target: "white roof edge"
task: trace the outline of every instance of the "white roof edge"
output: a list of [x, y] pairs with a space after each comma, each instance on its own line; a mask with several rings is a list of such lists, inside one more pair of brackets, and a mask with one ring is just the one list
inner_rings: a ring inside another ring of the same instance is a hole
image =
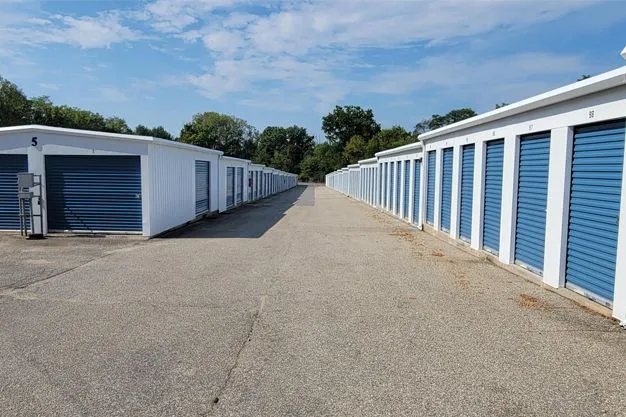
[[375, 155], [376, 157], [393, 155], [396, 154], [412, 150], [419, 150], [423, 147], [422, 146], [421, 142], [414, 142], [409, 144], [394, 148], [378, 152]]
[[377, 162], [377, 158], [375, 157], [370, 158], [361, 160], [358, 161], [358, 164], [367, 164]]
[[246, 159], [239, 158], [231, 156], [223, 155], [223, 159], [227, 159], [228, 160], [242, 162], [247, 163], [251, 163], [251, 161]]
[[170, 140], [148, 136], [112, 133], [106, 132], [64, 128], [41, 125], [22, 125], [20, 126], [0, 127], [0, 134], [10, 133], [33, 132], [48, 133], [104, 139], [110, 139], [131, 141], [140, 142], [149, 142], [160, 145], [190, 150], [209, 153], [213, 153], [219, 155], [223, 155], [222, 151], [202, 147]]
[[225, 152], [219, 150], [201, 147], [196, 145], [188, 144], [170, 140], [158, 138], [152, 138], [154, 143], [162, 146], [178, 148], [184, 149], [192, 151], [212, 153], [218, 155], [223, 155]]
[[442, 135], [451, 133], [479, 125], [544, 107], [615, 87], [626, 84], [626, 65], [625, 66], [573, 83], [549, 91], [508, 105], [461, 121], [420, 135], [419, 139], [423, 141], [428, 141]]

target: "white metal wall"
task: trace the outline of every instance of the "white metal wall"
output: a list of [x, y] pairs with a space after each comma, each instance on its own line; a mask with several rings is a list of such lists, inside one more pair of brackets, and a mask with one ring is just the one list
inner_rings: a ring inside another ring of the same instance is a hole
[[142, 164], [142, 179], [149, 181], [148, 196], [144, 196], [144, 201], [149, 201], [148, 217], [144, 219], [144, 223], [148, 223], [148, 228], [144, 227], [144, 235], [152, 236], [195, 219], [195, 160], [210, 161], [210, 212], [218, 211], [219, 193], [218, 180], [219, 154], [212, 152], [203, 152], [195, 150], [179, 149], [151, 143], [149, 150], [148, 167], [147, 171]]

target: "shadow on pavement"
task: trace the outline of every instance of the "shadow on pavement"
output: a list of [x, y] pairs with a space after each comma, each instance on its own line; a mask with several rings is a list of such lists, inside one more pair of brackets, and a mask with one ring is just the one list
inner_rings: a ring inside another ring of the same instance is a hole
[[284, 217], [286, 212], [294, 205], [313, 205], [314, 190], [307, 185], [299, 185], [280, 194], [250, 203], [243, 206], [221, 214], [215, 217], [201, 220], [186, 227], [167, 233], [159, 238], [163, 239], [198, 238], [259, 238], [263, 235]]

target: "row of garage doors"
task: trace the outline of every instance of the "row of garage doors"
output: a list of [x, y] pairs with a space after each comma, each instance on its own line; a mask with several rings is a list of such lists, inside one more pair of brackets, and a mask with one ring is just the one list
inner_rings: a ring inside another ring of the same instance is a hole
[[[141, 168], [139, 156], [103, 156], [47, 155], [45, 159], [45, 176], [48, 231], [101, 232], [142, 232], [142, 211]], [[0, 159], [0, 230], [18, 230], [19, 226], [16, 173], [28, 171], [27, 155], [19, 154], [1, 154]], [[196, 161], [195, 166], [195, 205], [196, 215], [202, 215], [210, 210], [210, 161]]]
[[[613, 299], [625, 137], [625, 120], [579, 127], [574, 130], [569, 208], [566, 262], [566, 285], [605, 304], [610, 304]], [[517, 208], [516, 212], [514, 257], [516, 263], [540, 275], [543, 271], [544, 259], [550, 154], [550, 132], [521, 136], [519, 148], [519, 169], [517, 175]], [[504, 159], [504, 139], [486, 142], [482, 226], [482, 249], [495, 254], [499, 253]], [[459, 237], [468, 242], [472, 235], [474, 184], [475, 144], [461, 146], [459, 193]], [[396, 163], [382, 163], [380, 175], [380, 201], [386, 208], [390, 206], [391, 196], [396, 195], [396, 214], [408, 219], [408, 164]], [[453, 148], [442, 149], [439, 211], [441, 229], [449, 232], [451, 217]], [[427, 161], [426, 178], [426, 223], [434, 224], [436, 179], [435, 181], [436, 152], [431, 150], [424, 155]], [[404, 167], [405, 201], [400, 214], [399, 192], [394, 195], [394, 188], [400, 184], [400, 171]], [[419, 193], [413, 193], [413, 217], [416, 222], [420, 208]], [[420, 175], [414, 175], [414, 190], [420, 190]], [[416, 174], [421, 172], [421, 160], [415, 160], [414, 167]]]

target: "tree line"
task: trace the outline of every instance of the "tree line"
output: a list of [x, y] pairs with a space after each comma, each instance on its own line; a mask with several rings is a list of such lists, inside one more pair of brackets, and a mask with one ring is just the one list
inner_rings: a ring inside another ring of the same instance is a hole
[[214, 112], [205, 112], [194, 115], [190, 121], [184, 125], [177, 138], [161, 126], [149, 127], [140, 124], [132, 129], [122, 117], [105, 117], [98, 113], [76, 107], [55, 104], [46, 96], [28, 98], [18, 86], [0, 76], [0, 127], [33, 124], [115, 133], [151, 136], [219, 150], [228, 155], [245, 159], [299, 175], [301, 181], [322, 182], [326, 174], [342, 167], [373, 156], [377, 152], [416, 142], [420, 134], [476, 115], [472, 109], [466, 108], [452, 110], [443, 116], [437, 114], [416, 124], [411, 132], [400, 126], [384, 128], [376, 121], [372, 110], [351, 105], [337, 106], [327, 115], [322, 118], [322, 130], [326, 138], [325, 142], [316, 144], [314, 137], [307, 132], [306, 128], [294, 125], [289, 127], [269, 126], [261, 132], [244, 120], [231, 115]]

